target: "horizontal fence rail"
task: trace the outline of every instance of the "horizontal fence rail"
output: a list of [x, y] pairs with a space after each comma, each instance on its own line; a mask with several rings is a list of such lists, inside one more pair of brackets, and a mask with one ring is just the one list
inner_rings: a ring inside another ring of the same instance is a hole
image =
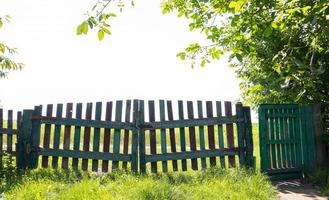
[[[67, 168], [107, 172], [120, 169], [144, 172], [150, 171], [154, 173], [159, 172], [197, 170], [213, 166], [229, 167], [242, 166], [254, 166], [252, 134], [250, 108], [244, 106], [240, 103], [232, 106], [231, 102], [204, 102], [181, 101], [175, 102], [162, 100], [158, 101], [128, 100], [93, 104], [72, 103], [41, 106], [37, 106], [32, 110], [23, 110], [23, 116], [19, 118], [21, 123], [17, 140], [17, 167], [22, 169], [39, 167], [48, 168]], [[6, 132], [7, 127], [2, 127], [1, 131]], [[16, 128], [11, 133], [17, 132]]]

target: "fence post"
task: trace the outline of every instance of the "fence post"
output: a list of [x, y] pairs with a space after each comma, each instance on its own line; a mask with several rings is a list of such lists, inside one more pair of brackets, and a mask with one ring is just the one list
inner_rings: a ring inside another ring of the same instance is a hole
[[138, 134], [139, 114], [139, 102], [138, 100], [134, 100], [133, 103], [133, 122], [134, 126], [132, 130], [132, 152], [131, 167], [132, 171], [137, 173], [138, 171]]
[[317, 167], [326, 167], [327, 161], [327, 156], [326, 145], [322, 138], [324, 133], [324, 129], [322, 125], [323, 120], [322, 119], [321, 110], [321, 106], [318, 104], [312, 106], [312, 112], [313, 120], [312, 118], [313, 124], [313, 128], [314, 132], [316, 153]]
[[[237, 125], [238, 144], [239, 149], [244, 149], [246, 147], [245, 144], [246, 126], [246, 119], [244, 116], [242, 103], [241, 102], [237, 102], [235, 106], [236, 107]], [[240, 150], [239, 155], [239, 164], [240, 166], [244, 166], [245, 164], [245, 154], [247, 153], [241, 150]], [[243, 119], [243, 121], [239, 121], [242, 119]]]
[[19, 130], [16, 147], [17, 157], [16, 162], [17, 168], [22, 170], [26, 169], [27, 165], [28, 165], [29, 155], [31, 148], [30, 142], [31, 143], [30, 139], [32, 127], [32, 123], [31, 119], [33, 115], [33, 110], [24, 110], [23, 112], [22, 123]]
[[250, 107], [248, 106], [244, 106], [243, 108], [243, 112], [245, 120], [245, 132], [246, 150], [246, 166], [254, 168], [255, 166], [255, 158], [253, 155], [253, 142], [252, 125], [251, 120]]

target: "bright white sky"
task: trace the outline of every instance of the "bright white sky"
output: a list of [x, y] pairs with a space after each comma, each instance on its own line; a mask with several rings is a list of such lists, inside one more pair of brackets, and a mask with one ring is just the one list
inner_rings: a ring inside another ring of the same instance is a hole
[[234, 71], [228, 67], [227, 59], [215, 62], [203, 68], [199, 67], [192, 69], [188, 62], [180, 61], [176, 56], [177, 52], [181, 51], [191, 42], [204, 40], [200, 34], [188, 32], [188, 20], [176, 18], [176, 14], [162, 15], [160, 5], [161, 0], [137, 0], [135, 7], [128, 8], [111, 22], [113, 34], [100, 43], [97, 38], [96, 32], [80, 37], [75, 34], [76, 26], [86, 18], [82, 15], [91, 8], [95, 0], [0, 0], [0, 15], [9, 14], [12, 18], [11, 23], [4, 26], [0, 31], [0, 39], [9, 45], [15, 47], [19, 50], [18, 60], [25, 63], [26, 67], [21, 71], [9, 74], [7, 79], [0, 80], [0, 98], [5, 109], [12, 109], [19, 110], [29, 108], [39, 104], [75, 102], [91, 102], [135, 98], [146, 99], [219, 100], [228, 100], [233, 101], [240, 98], [239, 81], [235, 78]]

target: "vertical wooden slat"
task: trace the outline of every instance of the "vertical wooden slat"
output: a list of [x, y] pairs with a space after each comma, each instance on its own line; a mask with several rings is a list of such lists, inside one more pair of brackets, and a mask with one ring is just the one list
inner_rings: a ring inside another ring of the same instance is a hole
[[[103, 151], [104, 153], [108, 153], [109, 151], [110, 143], [110, 139], [111, 129], [106, 128], [104, 131]], [[112, 115], [112, 111], [113, 103], [111, 102], [107, 102], [106, 107], [106, 112], [105, 121], [111, 121]], [[107, 160], [103, 160], [102, 165], [102, 170], [103, 172], [107, 172], [108, 171], [108, 167], [109, 161]]]
[[261, 170], [262, 172], [266, 172], [268, 170], [269, 166], [268, 158], [267, 153], [267, 146], [266, 142], [268, 139], [267, 128], [266, 123], [267, 125], [266, 114], [265, 109], [261, 106], [260, 106], [258, 111], [259, 117], [259, 138], [260, 152]]
[[[196, 140], [195, 131], [195, 127], [189, 127], [189, 132], [190, 146], [190, 150], [192, 151], [196, 151]], [[192, 101], [188, 101], [187, 104], [188, 114], [188, 118], [190, 119], [194, 119], [193, 103]], [[197, 159], [191, 159], [192, 165], [192, 169], [194, 170], [198, 170], [198, 164]]]
[[300, 128], [301, 124], [301, 112], [299, 107], [296, 109], [294, 109], [294, 113], [295, 113], [299, 116], [296, 118], [294, 118], [294, 131], [295, 137], [297, 141], [295, 148], [296, 148], [296, 167], [302, 167], [302, 159], [301, 136], [301, 132]]
[[0, 108], [0, 164], [2, 167], [2, 162], [3, 146], [3, 109]]
[[[90, 127], [85, 127], [84, 132], [83, 151], [89, 151], [90, 143]], [[92, 103], [87, 103], [86, 114], [85, 119], [90, 120], [92, 115]], [[88, 170], [88, 159], [82, 159], [82, 170]]]
[[[283, 119], [283, 124], [285, 136], [285, 140], [287, 140], [290, 142], [286, 144], [286, 153], [287, 157], [286, 160], [287, 158], [286, 166], [287, 168], [291, 168], [291, 154], [290, 145], [291, 147], [290, 139], [288, 123], [288, 119], [289, 118], [285, 117]], [[287, 109], [283, 109], [283, 111], [286, 115], [288, 114], [288, 110]]]
[[[43, 148], [48, 149], [49, 149], [50, 143], [50, 136], [51, 128], [51, 124], [46, 124], [45, 126], [44, 137], [43, 144]], [[46, 116], [48, 117], [52, 117], [53, 104], [49, 104], [47, 105]], [[49, 157], [47, 156], [43, 156], [42, 159], [42, 166], [43, 168], [47, 168], [48, 167], [48, 163]]]
[[[199, 135], [200, 149], [201, 151], [205, 150], [205, 145], [204, 130], [204, 126], [199, 126]], [[201, 119], [203, 118], [203, 110], [202, 101], [199, 101], [197, 102], [198, 106], [198, 118]], [[201, 158], [201, 163], [202, 169], [205, 169], [207, 167], [206, 162], [206, 158]]]
[[[292, 141], [296, 140], [294, 133], [294, 129], [293, 118], [291, 117], [288, 118], [288, 123], [289, 139]], [[295, 167], [296, 165], [296, 158], [295, 147], [295, 143], [292, 143], [290, 146], [291, 162], [291, 167]], [[293, 113], [292, 109], [288, 109], [288, 114], [292, 114]]]
[[131, 158], [131, 170], [134, 172], [138, 172], [138, 125], [140, 121], [139, 108], [139, 102], [138, 100], [134, 100], [133, 103], [133, 122], [134, 126], [132, 130], [132, 136], [131, 153], [132, 157]]
[[[281, 141], [280, 132], [280, 126], [279, 117], [275, 117], [274, 119], [275, 135], [275, 140], [277, 141], [276, 144], [276, 152], [277, 164], [277, 168], [281, 169], [282, 167], [282, 161], [281, 146], [280, 139]], [[275, 115], [280, 113], [276, 107], [274, 110]]]
[[31, 119], [33, 115], [34, 110], [23, 110], [22, 127], [21, 125], [20, 137], [18, 137], [17, 150], [17, 159], [16, 164], [17, 162], [17, 168], [20, 169], [24, 170], [27, 168], [29, 159], [29, 155], [27, 152], [28, 145], [30, 145], [31, 141], [31, 132], [32, 124]]
[[[276, 145], [277, 144], [271, 144], [269, 149], [271, 153], [271, 167], [272, 169], [276, 169], [277, 167], [276, 150], [277, 152]], [[274, 142], [276, 140], [275, 137], [274, 119], [273, 117], [269, 117], [269, 140]], [[268, 109], [268, 113], [270, 114], [274, 114], [273, 109]]]
[[[215, 143], [214, 130], [214, 126], [212, 125], [210, 126], [208, 126], [208, 139], [209, 149], [215, 149]], [[213, 110], [212, 103], [211, 101], [207, 101], [206, 104], [207, 117], [213, 117]], [[210, 157], [210, 164], [211, 166], [215, 166], [216, 164], [216, 158], [214, 157]]]
[[[61, 126], [62, 125], [55, 125], [54, 138], [53, 148], [55, 149], [59, 149], [60, 138]], [[61, 118], [62, 116], [63, 104], [57, 104], [56, 113], [56, 118]], [[54, 156], [52, 159], [52, 166], [53, 168], [57, 168], [58, 166], [58, 157]]]
[[[235, 124], [237, 124], [237, 131], [238, 147], [241, 148], [245, 148], [245, 140], [244, 142], [245, 136], [245, 122], [241, 122], [239, 121]], [[235, 107], [236, 107], [236, 115], [238, 119], [244, 119], [243, 108], [241, 102], [237, 103]], [[245, 165], [245, 152], [241, 151], [239, 153], [239, 166], [241, 167]]]
[[[129, 138], [129, 131], [127, 128], [124, 133], [124, 139], [123, 143], [124, 141], [123, 148], [123, 154], [128, 154]], [[130, 121], [131, 105], [131, 100], [127, 100], [126, 103], [125, 121], [125, 122], [129, 123]], [[123, 162], [123, 166], [122, 164], [123, 169], [127, 169], [127, 162]]]
[[12, 154], [12, 145], [13, 139], [12, 141], [13, 135], [12, 137], [13, 130], [12, 132], [13, 128], [13, 112], [12, 110], [8, 110], [8, 114], [7, 118], [8, 116], [7, 123], [7, 152], [10, 154]]
[[[155, 130], [150, 130], [150, 148], [151, 154], [155, 154], [157, 153], [156, 148], [156, 134]], [[148, 101], [149, 113], [149, 120], [150, 122], [154, 122], [155, 120], [155, 110], [154, 101]], [[157, 163], [155, 162], [151, 162], [151, 172], [153, 173], [157, 173]]]
[[246, 159], [247, 163], [246, 163], [248, 167], [255, 168], [255, 157], [253, 156], [254, 150], [253, 136], [252, 129], [251, 116], [250, 107], [246, 106], [244, 106], [243, 109], [244, 117], [246, 121], [245, 122], [245, 132], [246, 150]]
[[[287, 167], [286, 152], [286, 145], [284, 142], [282, 145], [282, 167], [285, 168]], [[284, 129], [283, 121], [283, 117], [280, 117], [279, 121], [280, 125], [280, 131], [279, 129], [280, 133], [281, 141], [285, 141], [286, 139]], [[283, 114], [284, 116], [284, 113], [282, 109], [279, 109], [279, 113]]]
[[[79, 151], [80, 143], [81, 131], [81, 127], [79, 126], [75, 126], [74, 135], [74, 141], [73, 150], [75, 151]], [[82, 103], [78, 103], [77, 105], [76, 103], [76, 119], [81, 119], [82, 117]], [[73, 160], [72, 165], [73, 169], [78, 169], [78, 158], [73, 158]]]
[[[22, 112], [20, 111], [18, 112], [17, 113], [16, 127], [17, 133], [16, 137], [16, 141], [18, 144], [18, 138], [20, 133], [21, 132], [17, 130], [21, 130], [22, 123], [21, 125], [22, 119]], [[17, 155], [17, 144], [15, 149], [16, 153], [16, 157]], [[1, 130], [1, 126], [0, 124], [0, 128]], [[1, 141], [0, 144], [1, 146]], [[16, 159], [17, 161], [17, 156]], [[0, 120], [1, 122], [1, 118]], [[1, 149], [0, 151], [1, 153]]]
[[[167, 152], [166, 134], [166, 129], [161, 129], [161, 152], [162, 154], [166, 154]], [[164, 100], [160, 100], [159, 103], [160, 117], [160, 121], [165, 121], [165, 104]], [[167, 161], [163, 161], [162, 164], [162, 171], [164, 172], [168, 172]]]
[[[93, 148], [93, 152], [99, 152], [100, 136], [100, 128], [94, 128]], [[100, 121], [101, 119], [102, 104], [101, 102], [97, 102], [96, 105], [95, 119], [96, 121]], [[99, 171], [98, 170], [98, 160], [94, 159], [92, 161], [92, 170], [95, 172]]]
[[[71, 132], [71, 127], [70, 125], [66, 125], [64, 129], [64, 138], [63, 149], [65, 150], [69, 150], [70, 146]], [[72, 118], [73, 103], [67, 103], [66, 108], [66, 118]], [[63, 157], [62, 164], [62, 168], [64, 169], [68, 169], [68, 157]]]
[[[113, 151], [114, 155], [117, 154], [119, 154], [120, 148], [120, 141], [121, 131], [120, 129], [116, 129], [114, 130], [113, 145]], [[122, 118], [122, 101], [116, 101], [116, 108], [115, 121], [117, 122], [121, 122]], [[118, 168], [118, 161], [113, 161], [112, 164], [112, 171], [117, 170]]]
[[[224, 148], [224, 143], [223, 130], [223, 126], [224, 125], [220, 124], [218, 126], [218, 133], [219, 147], [220, 149]], [[216, 107], [217, 117], [222, 117], [222, 110], [221, 103], [220, 101], [216, 101]], [[220, 156], [220, 161], [222, 169], [223, 168], [225, 168], [225, 156]]]
[[[41, 120], [37, 118], [40, 118], [42, 111], [42, 107], [41, 105], [39, 106], [35, 106], [32, 119], [34, 118], [34, 120], [32, 120], [32, 131], [30, 131], [31, 135], [31, 149], [38, 149], [40, 144], [40, 127], [41, 129], [40, 121]], [[28, 161], [29, 161], [28, 167], [32, 169], [37, 168], [38, 164], [38, 152], [36, 151], [31, 151]]]
[[[169, 128], [170, 140], [170, 144], [171, 152], [173, 153], [177, 152], [176, 149], [176, 145], [175, 130], [176, 129], [172, 128], [170, 130]], [[168, 120], [170, 121], [174, 120], [173, 117], [172, 103], [171, 101], [167, 101], [167, 106]], [[174, 160], [172, 161], [173, 171], [178, 171], [178, 165], [177, 160]]]
[[[140, 172], [144, 173], [146, 172], [146, 168], [145, 151], [145, 132], [144, 128], [140, 127], [139, 128], [139, 153], [140, 159], [139, 157], [140, 163]], [[141, 99], [139, 108], [140, 114], [139, 112], [140, 118], [140, 124], [144, 123], [144, 101], [142, 100]]]
[[[180, 140], [181, 152], [186, 152], [186, 148], [185, 135], [185, 128], [180, 128]], [[179, 117], [180, 120], [183, 120], [184, 118], [184, 112], [183, 101], [179, 100], [181, 101], [178, 101]], [[187, 170], [187, 166], [186, 159], [182, 159], [182, 171], [186, 171]]]
[[[234, 146], [234, 135], [233, 124], [228, 123], [226, 126], [227, 136], [228, 148], [233, 148]], [[225, 115], [228, 116], [232, 116], [232, 107], [231, 102], [225, 101]], [[228, 156], [229, 164], [230, 166], [235, 167], [235, 156]]]

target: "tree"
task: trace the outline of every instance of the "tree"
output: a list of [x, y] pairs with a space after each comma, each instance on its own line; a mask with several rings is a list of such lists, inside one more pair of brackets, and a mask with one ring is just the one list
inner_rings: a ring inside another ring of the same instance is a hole
[[[324, 0], [218, 0], [165, 0], [162, 4], [163, 14], [176, 11], [179, 17], [183, 16], [190, 20], [189, 29], [201, 31], [205, 35], [209, 42], [208, 44], [191, 43], [184, 51], [177, 54], [182, 60], [189, 60], [192, 66], [197, 65], [204, 66], [213, 59], [219, 59], [222, 54], [226, 53], [230, 54], [230, 65], [236, 69], [237, 76], [242, 80], [241, 86], [243, 99], [255, 107], [262, 103], [277, 103], [292, 102], [308, 104], [321, 103], [324, 112], [329, 115], [329, 14], [329, 2]], [[110, 1], [103, 1], [103, 6], [96, 16], [102, 16], [102, 12], [108, 6]], [[107, 17], [100, 17], [100, 21], [96, 18], [96, 23], [89, 23], [90, 28], [102, 22]]]
[[[5, 44], [6, 43], [0, 42], [0, 78], [2, 78], [6, 77], [9, 71], [13, 71], [22, 69], [23, 65], [24, 64], [16, 62], [9, 56], [11, 56], [17, 53], [16, 49], [10, 47]], [[5, 22], [9, 22], [10, 20], [10, 16], [6, 15], [2, 17], [0, 17], [0, 30], [3, 26], [4, 21]]]

